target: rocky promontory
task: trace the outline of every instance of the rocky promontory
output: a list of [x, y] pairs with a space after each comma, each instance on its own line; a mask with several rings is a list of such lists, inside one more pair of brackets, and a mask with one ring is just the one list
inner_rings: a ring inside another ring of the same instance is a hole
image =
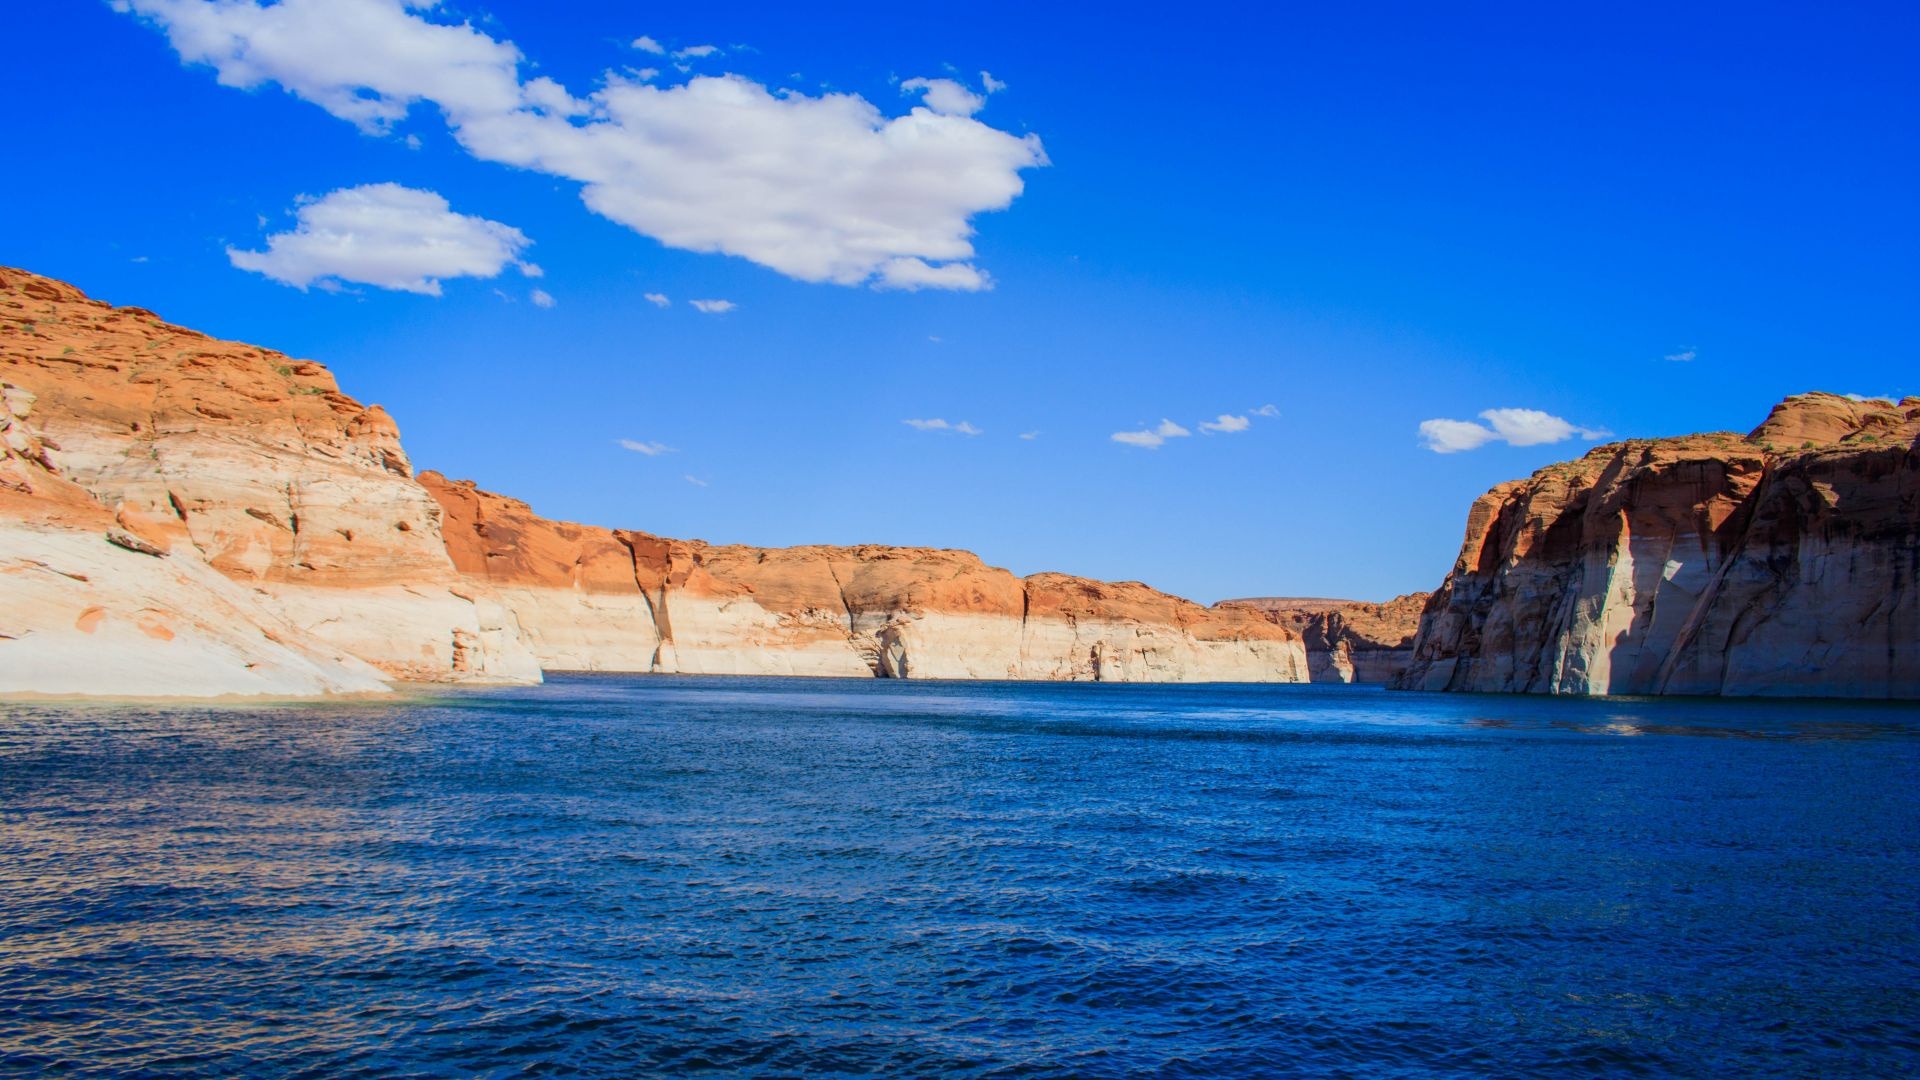
[[1696, 694], [1920, 698], [1920, 398], [1863, 400], [1813, 392], [1786, 399], [1749, 434], [1722, 433], [1614, 443], [1491, 490], [1473, 504], [1459, 558], [1421, 617], [1413, 660], [1396, 685], [1418, 689], [1590, 694]]

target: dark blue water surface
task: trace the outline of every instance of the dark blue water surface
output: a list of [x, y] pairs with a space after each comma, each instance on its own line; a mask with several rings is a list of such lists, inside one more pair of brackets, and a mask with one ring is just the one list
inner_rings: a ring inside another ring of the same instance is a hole
[[770, 1075], [1913, 1075], [1920, 1062], [1920, 709], [1802, 702], [1602, 701], [1401, 694], [1339, 687], [1146, 687], [569, 676], [535, 689], [454, 695], [421, 702], [248, 709], [0, 706], [0, 1071], [254, 1076], [621, 1075], [712, 1070]]

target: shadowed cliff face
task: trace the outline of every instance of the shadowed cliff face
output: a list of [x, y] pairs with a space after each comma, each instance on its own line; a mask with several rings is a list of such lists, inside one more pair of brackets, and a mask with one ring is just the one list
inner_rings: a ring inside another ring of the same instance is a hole
[[418, 478], [444, 509], [448, 549], [457, 567], [500, 592], [548, 669], [1130, 681], [1306, 681], [1306, 661], [1298, 634], [1250, 612], [1212, 610], [1136, 583], [1106, 583], [1051, 573], [1019, 578], [964, 551], [879, 546], [766, 548], [714, 545], [546, 520], [521, 502], [428, 472]]
[[1411, 659], [1413, 643], [1429, 593], [1413, 593], [1379, 603], [1310, 598], [1269, 597], [1220, 601], [1216, 608], [1258, 611], [1271, 622], [1290, 627], [1302, 635], [1313, 682], [1388, 683], [1399, 677]]
[[1472, 506], [1460, 557], [1423, 614], [1411, 664], [1396, 684], [1404, 688], [1594, 694], [1689, 694], [1920, 697], [1920, 399], [1864, 402], [1818, 392], [1787, 399], [1750, 435], [1717, 434], [1613, 444], [1492, 490]]

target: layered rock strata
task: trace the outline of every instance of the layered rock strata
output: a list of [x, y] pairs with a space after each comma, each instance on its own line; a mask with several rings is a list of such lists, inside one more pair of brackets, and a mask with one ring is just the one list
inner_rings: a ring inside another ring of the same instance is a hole
[[304, 695], [380, 691], [389, 679], [524, 683], [546, 668], [712, 673], [1130, 680], [1305, 680], [1307, 663], [1297, 635], [1249, 613], [1212, 611], [1135, 583], [1108, 584], [1052, 574], [1019, 579], [964, 552], [878, 547], [765, 549], [717, 546], [542, 520], [521, 504], [428, 474], [417, 480], [389, 416], [344, 394], [321, 365], [168, 324], [144, 309], [112, 307], [50, 278], [0, 267], [0, 375], [7, 392], [0, 494], [0, 571], [8, 592], [0, 620], [0, 693]]
[[125, 506], [113, 511], [52, 469], [53, 450], [34, 424], [35, 395], [23, 387], [0, 381], [0, 601], [0, 694], [115, 696], [298, 696], [384, 692], [389, 688], [376, 669], [290, 625], [256, 596], [207, 564], [178, 525], [152, 520]]
[[1593, 694], [1803, 695], [1872, 698], [1920, 698], [1920, 398], [1863, 401], [1816, 392], [1786, 399], [1749, 435], [1726, 433], [1616, 443], [1493, 489], [1474, 503], [1457, 563], [1422, 615], [1412, 663], [1396, 685], [1418, 689]]
[[1392, 682], [1404, 671], [1413, 656], [1413, 642], [1429, 593], [1413, 593], [1380, 603], [1314, 598], [1268, 597], [1221, 601], [1216, 607], [1255, 610], [1271, 621], [1292, 628], [1301, 635], [1308, 659], [1311, 681], [1377, 684]]
[[[142, 308], [114, 308], [62, 283], [0, 267], [0, 378], [32, 396], [36, 437], [43, 441], [42, 465], [112, 515], [136, 517], [172, 534], [176, 566], [204, 565], [235, 586], [269, 617], [332, 650], [365, 661], [394, 679], [537, 682], [539, 670], [506, 609], [455, 571], [439, 533], [439, 507], [415, 481], [390, 417], [340, 392], [331, 375], [320, 365], [168, 324]], [[0, 650], [0, 665], [15, 677], [28, 662], [23, 649]], [[35, 682], [53, 685], [63, 678], [45, 657], [33, 660]], [[32, 559], [43, 550], [18, 538], [3, 554]], [[116, 668], [116, 653], [94, 667]]]
[[546, 520], [521, 502], [428, 472], [419, 479], [443, 507], [448, 549], [456, 566], [503, 597], [547, 668], [691, 673], [1121, 681], [1307, 681], [1307, 661], [1298, 634], [1253, 612], [1212, 610], [1136, 583], [1104, 583], [1053, 573], [1020, 578], [962, 551], [877, 546], [765, 548], [715, 545]]

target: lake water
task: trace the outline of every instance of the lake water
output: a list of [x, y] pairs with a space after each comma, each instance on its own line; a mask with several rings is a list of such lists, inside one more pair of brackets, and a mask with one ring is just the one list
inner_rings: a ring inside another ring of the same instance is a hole
[[1920, 707], [1802, 702], [1606, 701], [1406, 694], [1347, 687], [1157, 687], [561, 676], [544, 686], [399, 704], [178, 709], [0, 705], [0, 1073], [335, 1076], [686, 1074], [1023, 1076], [1184, 1075], [1912, 1075], [1920, 1066]]

